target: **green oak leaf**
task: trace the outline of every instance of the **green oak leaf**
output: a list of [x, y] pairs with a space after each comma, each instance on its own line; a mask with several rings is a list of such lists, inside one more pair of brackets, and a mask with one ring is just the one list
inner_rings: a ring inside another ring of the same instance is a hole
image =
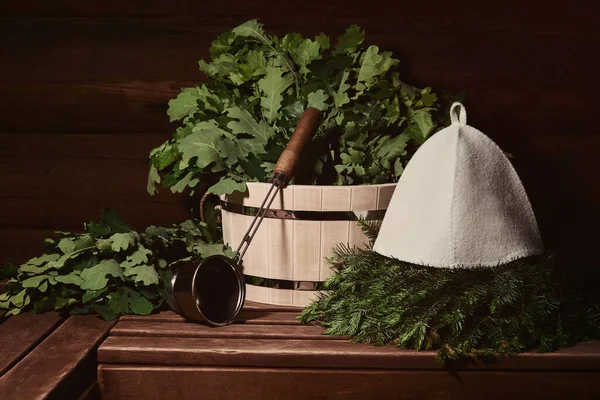
[[[153, 149], [150, 153], [151, 165], [159, 170], [163, 170], [174, 162], [176, 153], [173, 145], [167, 142], [163, 144], [157, 148]], [[185, 128], [178, 128], [177, 135], [183, 137], [190, 133], [192, 129], [187, 129]]]
[[79, 286], [83, 289], [98, 290], [107, 286], [108, 280], [107, 275], [122, 278], [123, 276], [123, 271], [117, 262], [111, 259], [109, 260], [103, 260], [98, 264], [91, 268], [83, 270], [80, 275], [83, 280], [82, 284]]
[[431, 113], [426, 109], [420, 109], [413, 112], [410, 117], [412, 122], [413, 122], [419, 130], [415, 130], [413, 124], [413, 128], [411, 131], [418, 144], [424, 143], [427, 138], [432, 134], [435, 127], [431, 117]]
[[394, 97], [393, 100], [385, 100], [381, 102], [384, 106], [386, 111], [385, 116], [390, 122], [391, 123], [395, 123], [400, 117], [400, 108], [399, 101], [397, 97]]
[[185, 88], [176, 98], [169, 101], [169, 108], [167, 112], [170, 118], [171, 122], [181, 119], [198, 110], [198, 103], [199, 97], [196, 92], [195, 88]]
[[346, 54], [350, 53], [355, 52], [362, 43], [364, 39], [364, 31], [357, 25], [351, 25], [345, 32], [345, 33], [338, 38], [338, 41], [334, 48], [334, 54], [339, 54], [341, 53]]
[[170, 234], [170, 230], [168, 229], [163, 227], [159, 227], [151, 225], [152, 226], [148, 226], [145, 230], [145, 234], [149, 236], [150, 237], [160, 237], [166, 240], [169, 236]]
[[52, 298], [46, 296], [41, 299], [33, 303], [31, 313], [34, 314], [38, 314], [40, 313], [49, 311], [54, 310], [54, 306], [55, 300]]
[[241, 76], [244, 82], [250, 79], [266, 74], [266, 69], [268, 65], [267, 59], [265, 57], [263, 52], [258, 50], [249, 50], [247, 54], [246, 63], [244, 64], [239, 64], [238, 67]]
[[272, 47], [272, 43], [262, 28], [263, 24], [258, 23], [258, 19], [254, 19], [246, 22], [236, 27], [232, 31], [235, 35], [245, 37], [250, 37], [258, 40], [264, 44]]
[[75, 251], [76, 244], [75, 243], [71, 238], [64, 238], [62, 239], [61, 239], [58, 245], [58, 247], [63, 253], [64, 254], [69, 254]]
[[94, 238], [99, 238], [107, 236], [111, 234], [112, 230], [107, 225], [100, 223], [96, 223], [92, 221], [87, 226], [87, 230], [90, 235]]
[[[209, 76], [216, 78], [220, 78], [229, 77], [233, 74], [237, 72], [238, 66], [236, 57], [234, 55], [225, 53], [220, 55], [212, 60], [212, 62], [208, 63], [203, 60], [199, 60], [199, 69], [204, 72]], [[206, 107], [210, 104], [205, 104]]]
[[119, 290], [108, 295], [108, 304], [114, 314], [119, 315], [127, 314], [129, 311], [129, 296], [127, 291], [123, 290]]
[[9, 296], [7, 302], [8, 303], [6, 306], [2, 305], [0, 305], [0, 307], [4, 308], [8, 308], [8, 304], [12, 303], [15, 307], [20, 308], [25, 307], [30, 301], [30, 297], [27, 293], [27, 289], [24, 289], [19, 292], [15, 294]]
[[118, 252], [127, 250], [130, 246], [134, 244], [134, 239], [130, 234], [126, 233], [117, 233], [108, 238], [111, 242], [111, 247], [113, 251]]
[[158, 284], [158, 275], [154, 267], [150, 265], [136, 265], [138, 266], [130, 267], [126, 268], [125, 272], [125, 276], [134, 277], [134, 282], [140, 282], [144, 285]]
[[93, 238], [88, 234], [83, 234], [85, 235], [81, 235], [76, 239], [74, 240], [75, 246], [74, 252], [76, 252], [94, 247], [95, 242]]
[[339, 86], [337, 92], [334, 93], [333, 97], [334, 103], [336, 107], [341, 107], [345, 104], [349, 103], [350, 99], [347, 92], [351, 85], [346, 83], [349, 76], [349, 71], [344, 71], [341, 78]]
[[187, 234], [196, 237], [202, 237], [203, 234], [201, 228], [202, 228], [206, 225], [202, 222], [200, 222], [191, 220], [187, 220], [185, 221], [179, 225], [180, 229]]
[[10, 316], [18, 315], [21, 311], [23, 309], [19, 308], [15, 308], [11, 309], [4, 314], [5, 319], [6, 318]]
[[235, 165], [239, 162], [240, 158], [244, 159], [243, 158], [248, 155], [248, 151], [246, 147], [241, 147], [228, 138], [224, 138], [216, 145], [219, 151], [227, 166], [231, 167]]
[[140, 264], [144, 264], [149, 262], [152, 255], [152, 251], [143, 247], [141, 247], [126, 257], [128, 258], [120, 264], [123, 267], [131, 267]]
[[[203, 132], [213, 132], [217, 133], [221, 136], [232, 138], [235, 137], [225, 130], [220, 128], [218, 123], [214, 118], [209, 120], [196, 122], [191, 129], [192, 133]], [[188, 134], [186, 137], [190, 135]]]
[[211, 57], [215, 58], [219, 56], [220, 54], [228, 52], [231, 48], [236, 35], [232, 32], [226, 32], [219, 35], [216, 39], [212, 41], [211, 46], [209, 50]]
[[104, 288], [96, 290], [86, 290], [82, 297], [82, 302], [84, 303], [88, 303], [98, 298], [108, 290], [105, 286]]
[[389, 141], [383, 146], [379, 150], [377, 154], [379, 160], [382, 166], [387, 169], [391, 167], [391, 162], [395, 159], [405, 154], [406, 153], [405, 149], [410, 137], [404, 133]]
[[154, 307], [151, 302], [144, 297], [139, 294], [135, 292], [131, 292], [129, 299], [129, 305], [132, 312], [139, 315], [148, 315], [153, 312]]
[[147, 185], [147, 192], [151, 195], [153, 195], [158, 192], [156, 185], [156, 184], [161, 182], [160, 176], [157, 169], [154, 165], [151, 165], [149, 171]]
[[231, 194], [236, 191], [242, 192], [242, 193], [246, 191], [247, 187], [245, 182], [241, 182], [234, 179], [230, 177], [224, 177], [220, 181], [208, 188], [208, 193], [213, 193], [217, 195]]
[[193, 133], [181, 140], [178, 147], [184, 159], [192, 160], [191, 159], [196, 157], [196, 166], [202, 169], [206, 168], [209, 164], [220, 162], [221, 158], [217, 146], [221, 136], [218, 132], [211, 130], [202, 130]]
[[258, 123], [248, 111], [237, 107], [233, 107], [228, 109], [227, 110], [227, 115], [234, 120], [230, 122], [227, 125], [231, 132], [237, 135], [243, 134], [247, 134], [255, 138], [257, 143], [264, 145], [266, 145], [269, 139], [275, 136], [275, 132], [271, 126], [266, 121], [262, 119]]
[[31, 277], [22, 281], [22, 287], [27, 288], [37, 288], [44, 281], [48, 280], [51, 277], [48, 275], [39, 275], [41, 276], [37, 276]]
[[89, 304], [84, 304], [86, 305], [79, 306], [74, 308], [70, 310], [70, 314], [73, 315], [85, 314], [89, 314], [91, 309]]
[[27, 265], [38, 266], [39, 266], [46, 263], [57, 260], [60, 258], [60, 254], [45, 254], [41, 256], [36, 258], [33, 258], [26, 262]]
[[399, 60], [392, 57], [392, 52], [381, 52], [380, 55], [382, 58], [378, 66], [380, 71], [379, 75], [380, 74], [387, 71], [393, 66], [399, 64]]
[[307, 66], [311, 62], [321, 57], [319, 50], [321, 45], [317, 42], [309, 39], [304, 39], [306, 40], [302, 41], [292, 54], [293, 58], [296, 63], [300, 68], [300, 73], [306, 74], [310, 72]]
[[169, 107], [167, 113], [169, 116], [171, 122], [182, 119], [198, 111], [198, 102], [204, 103], [207, 108], [218, 111], [207, 102], [207, 98], [218, 99], [213, 96], [205, 85], [202, 86], [190, 88], [184, 88], [176, 98], [169, 101]]
[[59, 297], [54, 299], [54, 310], [57, 311], [70, 307], [78, 302], [76, 299], [72, 298], [63, 298]]
[[188, 187], [193, 188], [201, 181], [196, 177], [196, 173], [190, 172], [184, 176], [185, 177], [178, 181], [170, 189], [172, 193], [181, 193]]
[[206, 258], [215, 255], [226, 255], [223, 244], [219, 244], [217, 243], [213, 244], [203, 243], [199, 243], [193, 246], [194, 252], [199, 255], [203, 258]]
[[315, 43], [316, 41], [319, 45], [321, 52], [330, 48], [330, 41], [328, 36], [323, 33], [321, 33], [315, 37]]
[[108, 321], [110, 320], [114, 320], [117, 316], [113, 311], [109, 304], [101, 303], [94, 303], [90, 305], [91, 309], [98, 314], [104, 319]]
[[425, 107], [432, 107], [438, 99], [437, 100], [437, 96], [435, 93], [431, 93], [431, 87], [427, 87], [422, 90], [421, 91], [421, 101]]
[[329, 108], [329, 104], [326, 103], [329, 97], [321, 88], [315, 92], [311, 93], [307, 96], [308, 104], [309, 107], [313, 107], [318, 109], [323, 112]]
[[340, 157], [345, 164], [360, 164], [364, 161], [365, 153], [361, 151], [353, 149], [354, 148], [349, 148], [347, 153], [340, 153]]
[[261, 99], [261, 104], [265, 118], [271, 123], [277, 120], [280, 116], [279, 111], [283, 97], [284, 90], [291, 85], [294, 79], [290, 74], [283, 74], [282, 68], [271, 67], [267, 67], [266, 72], [267, 70], [266, 76], [258, 81], [258, 86], [264, 95]]
[[80, 286], [83, 281], [83, 279], [75, 272], [71, 272], [71, 273], [64, 275], [59, 275], [54, 277], [55, 281], [60, 283], [69, 284]]
[[378, 54], [379, 48], [374, 45], [368, 47], [363, 56], [357, 79], [356, 88], [358, 92], [362, 92], [374, 81], [376, 76], [382, 72], [380, 63], [384, 58]]
[[303, 38], [300, 34], [296, 33], [287, 33], [282, 39], [280, 45], [281, 48], [286, 51], [290, 53], [293, 53], [302, 42]]
[[57, 254], [50, 254], [48, 255], [41, 256], [38, 260], [47, 256], [56, 256], [59, 258], [51, 257], [46, 257], [46, 259], [55, 259], [52, 261], [50, 261], [43, 265], [38, 266], [27, 264], [20, 266], [19, 271], [32, 274], [39, 274], [43, 272], [47, 271], [51, 269], [60, 269], [65, 266], [65, 262], [69, 259], [69, 255], [65, 255], [61, 256]]
[[366, 172], [363, 166], [359, 165], [352, 165], [353, 169], [357, 176], [360, 177], [364, 176]]
[[117, 212], [118, 211], [106, 208], [102, 210], [101, 219], [99, 223], [91, 222], [86, 225], [86, 229], [93, 239], [108, 236], [114, 233], [130, 232], [132, 228], [121, 220]]
[[38, 288], [38, 290], [43, 293], [48, 289], [48, 280], [45, 280]]
[[394, 163], [394, 173], [396, 178], [399, 178], [402, 174], [404, 170], [404, 168], [403, 166], [400, 158], [397, 158], [395, 162]]

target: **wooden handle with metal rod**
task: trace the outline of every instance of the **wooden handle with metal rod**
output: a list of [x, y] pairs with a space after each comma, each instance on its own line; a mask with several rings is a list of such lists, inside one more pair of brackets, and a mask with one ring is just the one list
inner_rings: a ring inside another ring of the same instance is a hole
[[320, 123], [321, 117], [321, 111], [313, 107], [310, 107], [305, 110], [294, 131], [286, 147], [280, 156], [273, 170], [274, 173], [273, 182], [279, 186], [284, 187], [293, 176], [297, 165], [304, 147], [312, 138]]

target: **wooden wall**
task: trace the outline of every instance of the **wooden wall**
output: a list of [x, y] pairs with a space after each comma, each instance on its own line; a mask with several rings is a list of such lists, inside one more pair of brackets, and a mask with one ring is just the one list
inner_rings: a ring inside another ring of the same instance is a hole
[[97, 219], [102, 206], [120, 209], [123, 218], [137, 227], [181, 221], [188, 216], [186, 200], [165, 191], [153, 198], [146, 194], [147, 152], [168, 138], [173, 129], [165, 112], [167, 103], [181, 88], [203, 80], [196, 61], [207, 56], [210, 42], [221, 32], [258, 16], [270, 31], [281, 34], [295, 30], [308, 36], [323, 32], [336, 36], [354, 22], [366, 28], [367, 42], [393, 51], [402, 61], [405, 81], [468, 94], [469, 123], [487, 133], [514, 157], [513, 162], [526, 185], [548, 246], [578, 261], [590, 261], [598, 238], [600, 189], [600, 135], [598, 121], [600, 14], [587, 3], [530, 2], [509, 0], [488, 7], [479, 2], [324, 1], [281, 2], [152, 0], [75, 2], [62, 1], [3, 1], [0, 7], [0, 261], [21, 261], [40, 252], [42, 237], [53, 230], [81, 229], [83, 222]]

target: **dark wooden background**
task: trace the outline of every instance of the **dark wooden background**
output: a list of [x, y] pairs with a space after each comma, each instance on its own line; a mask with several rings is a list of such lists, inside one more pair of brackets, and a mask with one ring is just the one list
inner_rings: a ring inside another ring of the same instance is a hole
[[84, 222], [97, 219], [103, 206], [117, 207], [125, 220], [137, 227], [183, 221], [189, 214], [185, 200], [164, 190], [155, 198], [146, 194], [147, 153], [168, 138], [173, 129], [165, 112], [168, 101], [182, 88], [202, 81], [196, 62], [207, 55], [210, 43], [219, 33], [258, 16], [267, 30], [280, 34], [296, 31], [309, 36], [323, 31], [335, 37], [355, 22], [367, 30], [366, 42], [393, 51], [402, 61], [404, 80], [417, 85], [431, 85], [435, 90], [465, 91], [470, 123], [490, 136], [509, 152], [530, 196], [547, 246], [567, 256], [571, 263], [594, 263], [598, 238], [600, 191], [600, 142], [598, 102], [600, 65], [597, 55], [600, 45], [600, 16], [592, 2], [532, 2], [508, 0], [490, 7], [483, 2], [445, 2], [322, 1], [282, 2], [222, 1], [112, 0], [86, 2], [60, 1], [3, 1], [0, 7], [0, 261], [22, 261], [42, 250], [42, 238], [51, 231], [81, 229]]

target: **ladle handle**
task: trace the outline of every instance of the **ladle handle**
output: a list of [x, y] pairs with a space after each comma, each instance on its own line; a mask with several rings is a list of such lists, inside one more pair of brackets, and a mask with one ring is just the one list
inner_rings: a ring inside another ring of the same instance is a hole
[[304, 147], [312, 138], [320, 123], [321, 117], [321, 111], [313, 107], [310, 107], [305, 110], [294, 131], [286, 147], [280, 156], [273, 170], [274, 174], [273, 182], [279, 186], [284, 187], [293, 176], [297, 165]]

